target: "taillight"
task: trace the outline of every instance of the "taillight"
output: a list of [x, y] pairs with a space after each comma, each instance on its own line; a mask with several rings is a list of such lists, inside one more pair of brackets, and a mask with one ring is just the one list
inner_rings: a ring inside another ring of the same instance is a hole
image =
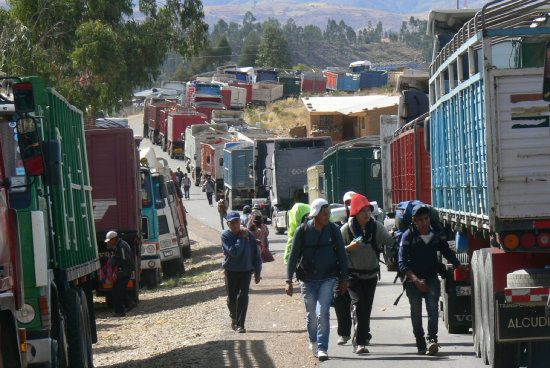
[[469, 267], [467, 270], [458, 269], [458, 268], [454, 270], [454, 280], [457, 281], [466, 281], [470, 280], [470, 271]]
[[526, 233], [521, 236], [521, 243], [524, 248], [532, 248], [534, 247], [536, 243], [536, 239], [534, 235], [530, 233]]
[[49, 313], [48, 298], [45, 296], [43, 296], [39, 298], [40, 311], [40, 315], [48, 315]]
[[538, 237], [537, 239], [538, 245], [542, 247], [546, 247], [550, 246], [550, 234], [548, 233], [541, 233]]
[[19, 340], [21, 347], [21, 352], [26, 352], [27, 350], [27, 340], [26, 329], [24, 328], [19, 328], [18, 331], [19, 336]]
[[510, 234], [506, 235], [503, 242], [505, 247], [511, 249], [516, 249], [519, 245], [519, 238], [517, 235], [513, 234]]

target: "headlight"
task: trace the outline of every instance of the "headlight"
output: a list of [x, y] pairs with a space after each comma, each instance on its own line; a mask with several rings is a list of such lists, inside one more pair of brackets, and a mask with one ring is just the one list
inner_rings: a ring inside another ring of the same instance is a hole
[[148, 245], [147, 248], [147, 253], [151, 254], [155, 254], [156, 253], [156, 249], [154, 245]]
[[153, 261], [149, 261], [148, 264], [149, 268], [154, 268], [155, 266], [155, 262]]
[[33, 306], [29, 304], [24, 304], [23, 308], [21, 310], [17, 310], [16, 313], [16, 317], [19, 322], [23, 324], [27, 324], [32, 322], [35, 318], [36, 314], [35, 310]]

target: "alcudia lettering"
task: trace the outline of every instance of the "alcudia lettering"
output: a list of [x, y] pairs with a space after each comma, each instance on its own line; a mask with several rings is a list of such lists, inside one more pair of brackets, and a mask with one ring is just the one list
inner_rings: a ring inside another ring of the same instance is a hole
[[509, 319], [508, 328], [527, 328], [550, 327], [550, 318], [540, 316], [538, 317], [534, 317], [512, 318]]

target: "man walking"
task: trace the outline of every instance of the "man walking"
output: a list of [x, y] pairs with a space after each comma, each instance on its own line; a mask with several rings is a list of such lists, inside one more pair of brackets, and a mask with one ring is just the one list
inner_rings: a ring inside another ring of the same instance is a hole
[[261, 261], [261, 257], [256, 240], [253, 234], [246, 229], [241, 227], [239, 212], [232, 211], [227, 214], [227, 221], [228, 229], [222, 232], [221, 236], [224, 258], [222, 265], [225, 271], [225, 279], [227, 295], [227, 304], [231, 320], [231, 325], [232, 329], [241, 333], [246, 333], [245, 322], [249, 299], [249, 288], [253, 272], [256, 285], [260, 282], [262, 265]]
[[112, 248], [114, 246], [113, 264], [118, 270], [118, 275], [112, 289], [113, 303], [116, 317], [120, 317], [125, 316], [125, 312], [133, 309], [136, 305], [134, 301], [130, 299], [126, 292], [126, 287], [130, 279], [132, 271], [135, 271], [132, 251], [128, 243], [118, 237], [118, 233], [114, 231], [109, 231], [106, 235], [105, 243], [109, 244]]
[[178, 166], [175, 174], [177, 178], [177, 183], [178, 187], [180, 187], [182, 186], [184, 173], [181, 170], [180, 166]]
[[226, 220], [227, 211], [228, 207], [225, 199], [223, 198], [222, 198], [218, 201], [217, 205], [217, 209], [220, 217], [221, 227], [223, 231], [224, 229], [224, 223]]
[[[438, 226], [430, 226], [430, 206], [421, 203], [413, 208], [412, 215], [413, 226], [405, 232], [402, 237], [398, 255], [399, 269], [406, 277], [404, 285], [406, 293], [410, 303], [411, 320], [417, 348], [419, 354], [436, 355], [439, 349], [437, 336], [438, 330], [438, 303], [440, 295], [440, 282], [438, 278], [439, 263], [437, 253], [438, 251], [450, 262], [456, 267], [464, 268], [450, 249], [443, 229]], [[424, 331], [422, 325], [422, 300], [424, 298], [428, 315], [428, 334], [424, 341]]]
[[212, 199], [215, 189], [215, 183], [211, 176], [210, 175], [206, 175], [205, 179], [202, 185], [205, 192], [210, 206], [213, 206], [213, 199]]
[[189, 178], [187, 173], [184, 173], [182, 180], [182, 182], [184, 189], [184, 194], [185, 198], [189, 200], [190, 198], [189, 192], [190, 192], [191, 183], [191, 179]]
[[[345, 293], [347, 289], [348, 270], [343, 240], [339, 229], [329, 221], [330, 213], [328, 202], [324, 199], [318, 198], [312, 202], [309, 216], [311, 220], [301, 225], [295, 232], [287, 268], [286, 293], [291, 297], [293, 293], [292, 280], [295, 270], [299, 281], [306, 310], [306, 321], [310, 344], [310, 348], [320, 361], [328, 360], [328, 349], [330, 326], [330, 307], [336, 282], [340, 282], [340, 292]], [[295, 268], [299, 261], [299, 269]]]

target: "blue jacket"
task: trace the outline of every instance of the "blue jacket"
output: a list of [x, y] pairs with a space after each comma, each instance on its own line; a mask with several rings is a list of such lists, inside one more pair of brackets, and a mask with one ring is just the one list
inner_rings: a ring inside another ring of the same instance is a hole
[[450, 262], [457, 267], [460, 263], [453, 252], [449, 247], [445, 233], [441, 228], [439, 234], [434, 232], [432, 227], [430, 230], [434, 235], [428, 244], [424, 244], [416, 227], [412, 234], [410, 230], [405, 231], [401, 239], [398, 256], [399, 270], [404, 274], [410, 270], [420, 279], [425, 279], [436, 278], [439, 270], [439, 262], [437, 254], [438, 251]]
[[250, 231], [247, 237], [245, 238], [236, 235], [228, 229], [227, 229], [221, 233], [221, 238], [224, 256], [224, 261], [221, 263], [223, 268], [230, 271], [250, 271], [254, 270], [257, 275], [260, 275], [262, 267], [262, 263], [256, 239]]
[[336, 277], [342, 280], [348, 280], [348, 272], [347, 259], [343, 239], [340, 231], [336, 225], [331, 222], [320, 231], [315, 228], [311, 220], [302, 226], [298, 227], [294, 235], [291, 252], [287, 266], [287, 280], [292, 280], [297, 265], [303, 257], [303, 264], [314, 263], [314, 272], [306, 272], [305, 277], [305, 281], [323, 281], [332, 277]]

